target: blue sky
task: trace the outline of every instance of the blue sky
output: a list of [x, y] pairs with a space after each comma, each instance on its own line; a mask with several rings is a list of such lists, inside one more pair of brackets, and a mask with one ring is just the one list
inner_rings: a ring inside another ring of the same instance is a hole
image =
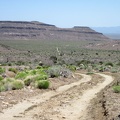
[[0, 20], [22, 21], [38, 21], [46, 23], [53, 24], [59, 27], [64, 27], [83, 26], [95, 27], [102, 26], [100, 27], [116, 26], [120, 26], [120, 0], [0, 0]]

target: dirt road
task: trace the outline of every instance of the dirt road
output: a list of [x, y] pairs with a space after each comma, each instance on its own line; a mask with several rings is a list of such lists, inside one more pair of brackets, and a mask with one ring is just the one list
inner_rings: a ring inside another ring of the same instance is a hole
[[[77, 82], [67, 85], [59, 87], [56, 91], [50, 91], [45, 93], [41, 95], [41, 94], [28, 100], [22, 102], [16, 105], [11, 108], [4, 110], [3, 113], [0, 114], [0, 119], [3, 120], [47, 120], [86, 120], [87, 118], [87, 108], [90, 104], [90, 101], [94, 98], [96, 97], [96, 93], [100, 92], [103, 89], [114, 80], [113, 79], [112, 77], [107, 75], [99, 74], [100, 76], [104, 77], [104, 81], [98, 81], [100, 80], [92, 81], [92, 80], [91, 76], [83, 74], [79, 74], [83, 76], [83, 78]], [[93, 83], [94, 81], [94, 85]]]

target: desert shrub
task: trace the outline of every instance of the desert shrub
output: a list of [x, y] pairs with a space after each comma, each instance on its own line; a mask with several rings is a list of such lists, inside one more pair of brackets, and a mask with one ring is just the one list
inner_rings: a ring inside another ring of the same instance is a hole
[[82, 61], [77, 61], [77, 65], [79, 66], [81, 64], [86, 65], [92, 63], [90, 61], [86, 60], [80, 60]]
[[37, 66], [36, 69], [42, 69], [44, 67], [41, 66]]
[[50, 59], [51, 61], [52, 59], [53, 63], [57, 63], [57, 57], [55, 56], [51, 56]]
[[24, 86], [23, 82], [19, 80], [16, 80], [12, 82], [12, 88], [13, 90], [22, 89]]
[[32, 71], [28, 72], [30, 75], [36, 75], [37, 71], [35, 70], [30, 70]]
[[35, 78], [35, 81], [44, 80], [48, 79], [48, 76], [44, 74], [40, 74], [40, 75], [35, 76], [34, 80]]
[[27, 86], [29, 86], [33, 80], [30, 78], [28, 78], [24, 80], [24, 84]]
[[40, 69], [36, 69], [36, 74], [46, 74], [46, 71], [45, 73], [46, 69], [42, 68]]
[[120, 62], [119, 62], [115, 65], [120, 66]]
[[67, 69], [61, 66], [57, 65], [50, 67], [47, 71], [48, 75], [53, 78], [55, 77], [64, 76], [62, 77], [67, 77], [71, 75], [71, 74], [70, 70]]
[[95, 73], [92, 72], [87, 72], [87, 75], [91, 75]]
[[5, 87], [1, 82], [0, 85], [0, 92], [5, 91]]
[[102, 65], [103, 63], [103, 61], [99, 61], [99, 64]]
[[3, 79], [2, 75], [1, 77], [0, 75], [0, 81], [4, 80]]
[[116, 68], [112, 68], [111, 71], [113, 73], [117, 73], [118, 71], [118, 69]]
[[0, 74], [4, 73], [5, 71], [5, 69], [1, 67], [0, 68]]
[[2, 82], [5, 88], [5, 91], [12, 90], [12, 85], [13, 87], [12, 82], [16, 81], [15, 80], [14, 78], [7, 78], [8, 79], [4, 79]]
[[12, 66], [12, 63], [8, 63], [8, 66]]
[[5, 78], [7, 79], [3, 79], [1, 82], [4, 84], [10, 83], [14, 81], [16, 79], [12, 78]]
[[61, 66], [53, 66], [49, 68], [48, 71], [47, 71], [51, 78], [52, 76], [52, 78], [60, 76]]
[[23, 71], [23, 72], [16, 73], [18, 74], [14, 77], [17, 79], [25, 79], [27, 77], [28, 73]]
[[76, 70], [76, 66], [74, 65], [68, 65], [67, 68], [70, 69], [70, 70], [75, 72]]
[[13, 87], [12, 82], [7, 82], [4, 84], [5, 90], [6, 91], [12, 90]]
[[99, 69], [99, 72], [104, 72], [105, 71], [105, 67], [103, 66], [101, 66], [97, 69]]
[[113, 86], [113, 91], [116, 93], [120, 93], [120, 86], [119, 85], [117, 86]]
[[17, 60], [16, 65], [20, 66], [25, 64], [25, 62], [23, 61], [18, 61]]
[[49, 81], [47, 80], [39, 80], [41, 81], [36, 81], [35, 86], [40, 89], [47, 89], [49, 86]]
[[105, 66], [109, 66], [113, 67], [115, 65], [113, 63], [109, 62], [105, 64]]
[[92, 72], [93, 71], [92, 66], [88, 66], [87, 70], [88, 72]]
[[13, 72], [16, 73], [17, 73], [17, 69], [15, 68], [9, 68], [8, 70]]

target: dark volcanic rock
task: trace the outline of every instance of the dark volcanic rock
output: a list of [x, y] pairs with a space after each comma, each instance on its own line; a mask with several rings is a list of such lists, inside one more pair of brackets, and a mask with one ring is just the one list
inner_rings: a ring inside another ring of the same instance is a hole
[[56, 26], [48, 24], [45, 24], [40, 22], [32, 21], [34, 22], [17, 21], [0, 21], [0, 40], [11, 40], [9, 39], [22, 40], [36, 39], [43, 40], [94, 40], [98, 41], [105, 40], [109, 40], [109, 38], [108, 38], [101, 33], [99, 33], [93, 30], [88, 27], [82, 27], [76, 26], [73, 28], [57, 28]]

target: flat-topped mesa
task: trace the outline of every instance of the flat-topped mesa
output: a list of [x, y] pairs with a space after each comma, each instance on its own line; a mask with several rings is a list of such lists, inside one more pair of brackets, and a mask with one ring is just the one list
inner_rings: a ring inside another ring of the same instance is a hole
[[27, 40], [31, 39], [36, 40], [34, 39], [43, 40], [78, 40], [110, 40], [102, 34], [95, 31], [88, 27], [74, 26], [76, 27], [70, 28], [59, 28], [54, 25], [42, 23], [43, 22], [34, 21], [30, 22], [24, 21], [0, 21], [0, 40], [4, 40], [8, 39], [8, 40], [12, 39], [17, 40]]
[[72, 28], [78, 31], [88, 32], [92, 33], [93, 31], [93, 33], [102, 34], [102, 33], [97, 32], [89, 27], [83, 26], [75, 26]]
[[0, 27], [3, 26], [4, 27], [5, 26], [9, 26], [20, 27], [24, 26], [23, 27], [27, 26], [25, 27], [29, 26], [27, 27], [32, 26], [36, 27], [45, 26], [50, 26], [55, 27], [55, 25], [47, 24], [41, 22], [35, 21], [30, 22], [24, 21], [0, 21]]

